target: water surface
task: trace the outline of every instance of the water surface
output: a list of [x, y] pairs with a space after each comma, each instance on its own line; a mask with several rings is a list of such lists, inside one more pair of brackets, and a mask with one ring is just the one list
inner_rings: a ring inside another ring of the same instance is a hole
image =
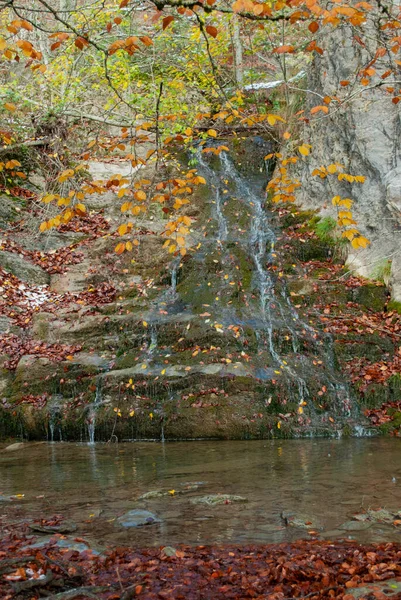
[[[0, 493], [4, 495], [25, 495], [19, 500], [0, 503], [1, 523], [18, 523], [59, 514], [76, 522], [79, 528], [75, 535], [101, 545], [115, 544], [156, 545], [263, 542], [279, 542], [309, 536], [308, 531], [286, 526], [280, 515], [282, 511], [291, 511], [321, 522], [323, 529], [322, 538], [350, 537], [363, 541], [393, 540], [401, 542], [401, 528], [391, 525], [377, 524], [362, 532], [343, 532], [338, 527], [362, 509], [382, 507], [401, 510], [401, 441], [397, 439], [345, 439], [341, 440], [219, 441], [82, 445], [65, 443], [30, 445], [24, 450], [0, 453]], [[163, 523], [124, 531], [116, 525], [116, 519], [127, 511], [136, 508], [144, 508], [156, 514]], [[248, 503], [223, 505], [212, 507], [192, 504], [190, 500], [196, 496], [218, 493], [235, 494], [247, 497]], [[166, 497], [144, 501], [137, 500], [142, 493], [159, 489], [177, 491]], [[199, 488], [184, 495], [176, 493], [189, 484], [197, 483]]]

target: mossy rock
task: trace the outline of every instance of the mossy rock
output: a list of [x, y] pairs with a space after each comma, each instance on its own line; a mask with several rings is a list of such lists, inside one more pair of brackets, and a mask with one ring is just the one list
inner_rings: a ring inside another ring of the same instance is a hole
[[392, 300], [388, 303], [387, 308], [387, 309], [389, 312], [393, 311], [399, 313], [397, 314], [401, 314], [401, 302], [395, 301], [396, 300]]
[[356, 288], [349, 290], [348, 297], [350, 301], [360, 304], [367, 309], [377, 312], [381, 312], [384, 310], [388, 300], [388, 291], [384, 285], [367, 284]]
[[293, 256], [297, 259], [303, 262], [314, 260], [327, 261], [332, 255], [332, 248], [327, 243], [322, 241], [317, 238], [311, 237], [302, 242], [298, 239], [291, 241], [291, 247]]
[[373, 362], [381, 360], [386, 353], [391, 357], [394, 352], [394, 345], [390, 338], [382, 337], [377, 333], [369, 334], [357, 334], [349, 333], [344, 336], [336, 336], [334, 343], [334, 350], [335, 354], [340, 361], [347, 361], [357, 357], [361, 357]]

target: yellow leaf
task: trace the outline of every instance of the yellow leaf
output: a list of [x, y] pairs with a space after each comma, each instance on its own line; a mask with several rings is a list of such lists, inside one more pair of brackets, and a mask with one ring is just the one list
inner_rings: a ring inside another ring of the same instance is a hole
[[216, 130], [212, 129], [209, 129], [207, 132], [207, 134], [211, 137], [217, 138], [217, 134]]
[[142, 323], [145, 328], [148, 327], [148, 323], [144, 320]]
[[270, 114], [267, 115], [267, 119], [268, 123], [272, 126], [275, 125], [276, 121], [279, 121], [284, 122], [284, 119], [278, 115]]
[[55, 199], [57, 197], [53, 194], [48, 194], [44, 196], [43, 195], [42, 202], [48, 204], [49, 203]]
[[119, 243], [115, 248], [115, 253], [118, 254], [122, 254], [124, 252], [125, 248], [125, 243]]
[[5, 103], [4, 106], [5, 109], [11, 112], [14, 112], [16, 110], [16, 106], [14, 104], [10, 103]]
[[281, 424], [280, 420], [277, 424], [277, 428], [280, 429], [281, 428]]
[[84, 213], [86, 212], [86, 208], [84, 204], [80, 203], [79, 202], [76, 206], [75, 204], [75, 209], [79, 212]]
[[119, 235], [125, 235], [127, 233], [128, 229], [128, 225], [127, 224], [123, 224], [119, 226], [117, 232], [118, 230]]
[[129, 413], [130, 418], [131, 417], [135, 415], [135, 410], [131, 410]]
[[146, 200], [146, 195], [144, 191], [140, 190], [136, 192], [135, 192], [134, 196], [138, 201], [142, 201]]
[[350, 209], [353, 203], [354, 202], [350, 199], [346, 198], [344, 199], [342, 199], [338, 204], [345, 207], [345, 208]]
[[329, 166], [328, 164], [327, 171], [331, 174], [332, 174], [336, 173], [337, 169], [337, 166], [334, 164], [330, 164]]
[[306, 156], [308, 156], [310, 152], [309, 148], [305, 145], [302, 145], [298, 147], [298, 149], [301, 155]]

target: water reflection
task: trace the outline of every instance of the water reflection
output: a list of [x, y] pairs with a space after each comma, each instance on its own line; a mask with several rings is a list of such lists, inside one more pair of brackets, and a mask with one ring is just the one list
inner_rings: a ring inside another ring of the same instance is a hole
[[[62, 514], [78, 523], [80, 536], [86, 536], [101, 544], [134, 543], [144, 545], [174, 544], [179, 543], [276, 542], [308, 536], [307, 532], [286, 526], [280, 515], [283, 510], [291, 510], [321, 522], [327, 537], [348, 537], [351, 533], [338, 530], [341, 524], [363, 508], [378, 507], [401, 509], [400, 441], [396, 439], [351, 439], [347, 440], [291, 440], [287, 441], [142, 443], [91, 446], [53, 443], [31, 446], [26, 450], [0, 454], [0, 493], [4, 495], [25, 494], [21, 501], [2, 503], [2, 520], [7, 522]], [[115, 526], [115, 519], [132, 508], [144, 508], [157, 514], [162, 519], [162, 524], [126, 531]], [[196, 496], [216, 493], [235, 494], [247, 497], [248, 503], [216, 506], [194, 505], [190, 500]], [[401, 541], [401, 534], [395, 526], [373, 526], [351, 535], [362, 541], [389, 539]], [[138, 502], [138, 496], [155, 489], [174, 490], [178, 492], [164, 497]], [[178, 494], [184, 485], [197, 482], [199, 488], [187, 494]]]

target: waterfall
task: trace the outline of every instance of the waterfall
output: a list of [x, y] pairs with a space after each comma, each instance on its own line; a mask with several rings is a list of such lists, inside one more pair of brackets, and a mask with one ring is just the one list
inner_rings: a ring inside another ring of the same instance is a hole
[[171, 280], [170, 287], [168, 291], [168, 295], [169, 299], [173, 300], [176, 298], [177, 294], [176, 290], [177, 286], [177, 278], [178, 270], [180, 263], [180, 257], [179, 257], [172, 261], [171, 266]]
[[[268, 213], [265, 209], [263, 193], [253, 190], [251, 182], [240, 174], [225, 151], [219, 154], [219, 169], [213, 169], [199, 150], [197, 155], [200, 169], [211, 186], [215, 202], [214, 216], [218, 231], [215, 240], [221, 247], [223, 254], [222, 262], [229, 263], [230, 255], [227, 245], [230, 241], [240, 246], [246, 255], [253, 263], [253, 282], [257, 297], [256, 314], [252, 307], [248, 308], [248, 318], [245, 307], [241, 308], [241, 314], [235, 314], [233, 309], [225, 308], [225, 318], [233, 323], [251, 326], [258, 341], [258, 356], [262, 356], [266, 347], [270, 356], [269, 365], [262, 363], [257, 369], [258, 373], [269, 373], [268, 366], [284, 377], [289, 389], [295, 388], [298, 402], [301, 406], [310, 395], [305, 379], [305, 373], [309, 370], [310, 376], [314, 379], [313, 361], [302, 350], [301, 340], [307, 340], [308, 345], [315, 350], [316, 354], [323, 355], [328, 365], [327, 374], [327, 386], [336, 399], [336, 404], [343, 416], [350, 416], [349, 394], [345, 385], [337, 380], [333, 362], [329, 357], [332, 352], [332, 346], [326, 335], [320, 336], [308, 323], [303, 322], [292, 303], [284, 282], [278, 278], [268, 267], [274, 263], [274, 249], [276, 237]], [[222, 199], [223, 189], [226, 193], [229, 186], [231, 193], [225, 197], [232, 200], [234, 196], [248, 212], [249, 220], [247, 227], [240, 229], [241, 235], [234, 232], [223, 211]], [[280, 346], [280, 338], [285, 330], [289, 333], [285, 339], [291, 340], [292, 356], [284, 356]], [[309, 410], [314, 411], [313, 402]]]
[[208, 172], [208, 176], [209, 182], [213, 185], [214, 189], [215, 216], [218, 226], [218, 231], [217, 242], [221, 244], [221, 243], [226, 241], [228, 236], [228, 225], [222, 207], [222, 194], [220, 181], [216, 174], [212, 171], [203, 156], [201, 150], [197, 154], [197, 159], [201, 167]]
[[150, 339], [147, 351], [148, 357], [151, 358], [157, 348], [158, 342], [157, 333], [157, 329], [154, 323], [150, 323], [149, 327], [150, 333]]
[[88, 429], [89, 444], [94, 445], [95, 441], [96, 418], [98, 409], [102, 402], [102, 381], [101, 376], [98, 376], [96, 386], [95, 397], [94, 402], [90, 405], [89, 409], [87, 425]]
[[49, 416], [49, 423], [50, 437], [50, 441], [53, 442], [54, 442], [54, 438], [55, 420], [54, 414], [52, 411]]
[[62, 441], [61, 420], [62, 416], [60, 406], [59, 402], [62, 403], [63, 399], [61, 395], [57, 395], [53, 397], [53, 402], [58, 402], [51, 405], [48, 413], [49, 421], [49, 437], [51, 442], [55, 442], [55, 434], [57, 429], [59, 436], [59, 441]]

